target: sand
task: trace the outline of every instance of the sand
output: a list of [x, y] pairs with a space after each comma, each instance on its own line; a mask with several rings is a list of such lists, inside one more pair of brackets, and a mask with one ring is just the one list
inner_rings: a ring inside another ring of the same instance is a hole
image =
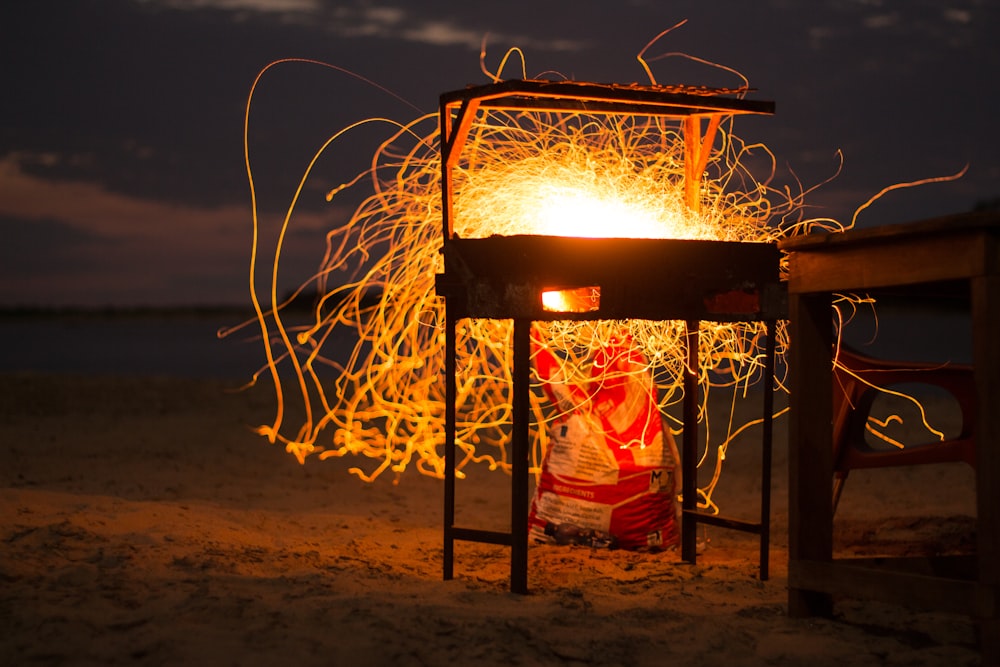
[[[455, 580], [442, 581], [442, 483], [409, 470], [396, 483], [387, 475], [368, 485], [347, 474], [348, 460], [310, 461], [303, 465], [250, 430], [271, 418], [270, 395], [265, 389], [235, 394], [225, 382], [155, 378], [7, 374], [0, 384], [0, 665], [726, 665], [970, 665], [978, 662], [975, 627], [966, 617], [839, 599], [834, 618], [793, 619], [786, 616], [787, 552], [786, 423], [778, 420], [770, 580], [759, 581], [756, 536], [715, 528], [701, 529], [706, 544], [695, 565], [680, 562], [676, 551], [653, 554], [574, 547], [532, 547], [529, 568], [530, 596], [508, 593], [509, 551], [504, 547], [458, 543]], [[935, 553], [972, 546], [973, 475], [965, 465], [950, 464], [853, 474], [837, 516], [838, 553]], [[507, 476], [476, 470], [458, 487], [461, 524], [503, 529], [509, 513]], [[754, 442], [734, 446], [717, 498], [725, 510], [751, 517], [759, 495], [759, 465]]]

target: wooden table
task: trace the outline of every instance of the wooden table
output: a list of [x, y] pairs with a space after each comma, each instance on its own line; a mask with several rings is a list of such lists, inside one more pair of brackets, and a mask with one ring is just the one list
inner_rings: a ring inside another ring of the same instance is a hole
[[[786, 239], [779, 246], [789, 253], [790, 380], [789, 483], [789, 614], [793, 616], [831, 615], [834, 596], [868, 598], [971, 615], [979, 624], [984, 665], [1000, 665], [1000, 410], [996, 404], [1000, 384], [1000, 212], [963, 214], [913, 223]], [[944, 286], [968, 290], [973, 332], [973, 360], [978, 406], [976, 442], [977, 551], [963, 577], [924, 558], [917, 570], [910, 561], [888, 570], [863, 561], [833, 557], [832, 467], [832, 294], [861, 293], [876, 295], [886, 289], [936, 290]]]

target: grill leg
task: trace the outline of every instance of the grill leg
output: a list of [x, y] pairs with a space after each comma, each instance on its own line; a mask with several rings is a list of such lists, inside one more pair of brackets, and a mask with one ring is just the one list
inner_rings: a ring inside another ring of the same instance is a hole
[[513, 413], [511, 503], [511, 592], [527, 594], [528, 507], [529, 420], [530, 362], [530, 334], [531, 320], [519, 318], [513, 321], [513, 365], [512, 402]]
[[456, 454], [455, 449], [456, 427], [456, 345], [455, 334], [456, 322], [448, 313], [448, 305], [446, 299], [445, 306], [445, 435], [444, 443], [445, 453], [443, 556], [443, 580], [453, 579], [454, 569], [455, 481]]
[[769, 548], [772, 458], [773, 432], [774, 382], [776, 321], [769, 321], [764, 324], [767, 328], [765, 354], [762, 438], [762, 473], [760, 532], [760, 579], [765, 582], [769, 577]]

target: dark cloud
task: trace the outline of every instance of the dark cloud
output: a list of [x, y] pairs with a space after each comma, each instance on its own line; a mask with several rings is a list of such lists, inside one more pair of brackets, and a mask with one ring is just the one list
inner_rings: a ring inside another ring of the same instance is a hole
[[0, 218], [0, 236], [4, 241], [0, 246], [0, 281], [17, 282], [23, 277], [39, 269], [49, 272], [58, 270], [70, 273], [96, 268], [94, 262], [80, 251], [115, 242], [103, 236], [54, 219], [18, 219], [4, 216]]
[[7, 305], [33, 305], [37, 303], [39, 290], [58, 299], [59, 294], [79, 283], [81, 277], [100, 273], [103, 269], [101, 258], [117, 241], [54, 219], [18, 219], [4, 216], [0, 218], [0, 277], [0, 303]]

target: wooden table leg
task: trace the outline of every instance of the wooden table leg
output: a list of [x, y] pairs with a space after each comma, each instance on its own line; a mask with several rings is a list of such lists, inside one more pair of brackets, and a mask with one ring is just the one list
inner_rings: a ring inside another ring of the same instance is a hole
[[832, 597], [808, 588], [808, 582], [802, 580], [797, 561], [830, 561], [832, 557], [832, 368], [832, 302], [829, 294], [792, 294], [789, 298], [790, 332], [789, 369], [790, 376], [789, 483], [789, 602], [788, 613], [793, 616], [828, 615], [832, 614]]
[[971, 279], [973, 345], [973, 357], [978, 406], [976, 445], [977, 525], [977, 545], [980, 594], [978, 619], [980, 628], [980, 639], [984, 665], [1000, 665], [1000, 620], [997, 615], [1000, 595], [1000, 412], [995, 403], [1000, 391], [1000, 276], [989, 275]]

